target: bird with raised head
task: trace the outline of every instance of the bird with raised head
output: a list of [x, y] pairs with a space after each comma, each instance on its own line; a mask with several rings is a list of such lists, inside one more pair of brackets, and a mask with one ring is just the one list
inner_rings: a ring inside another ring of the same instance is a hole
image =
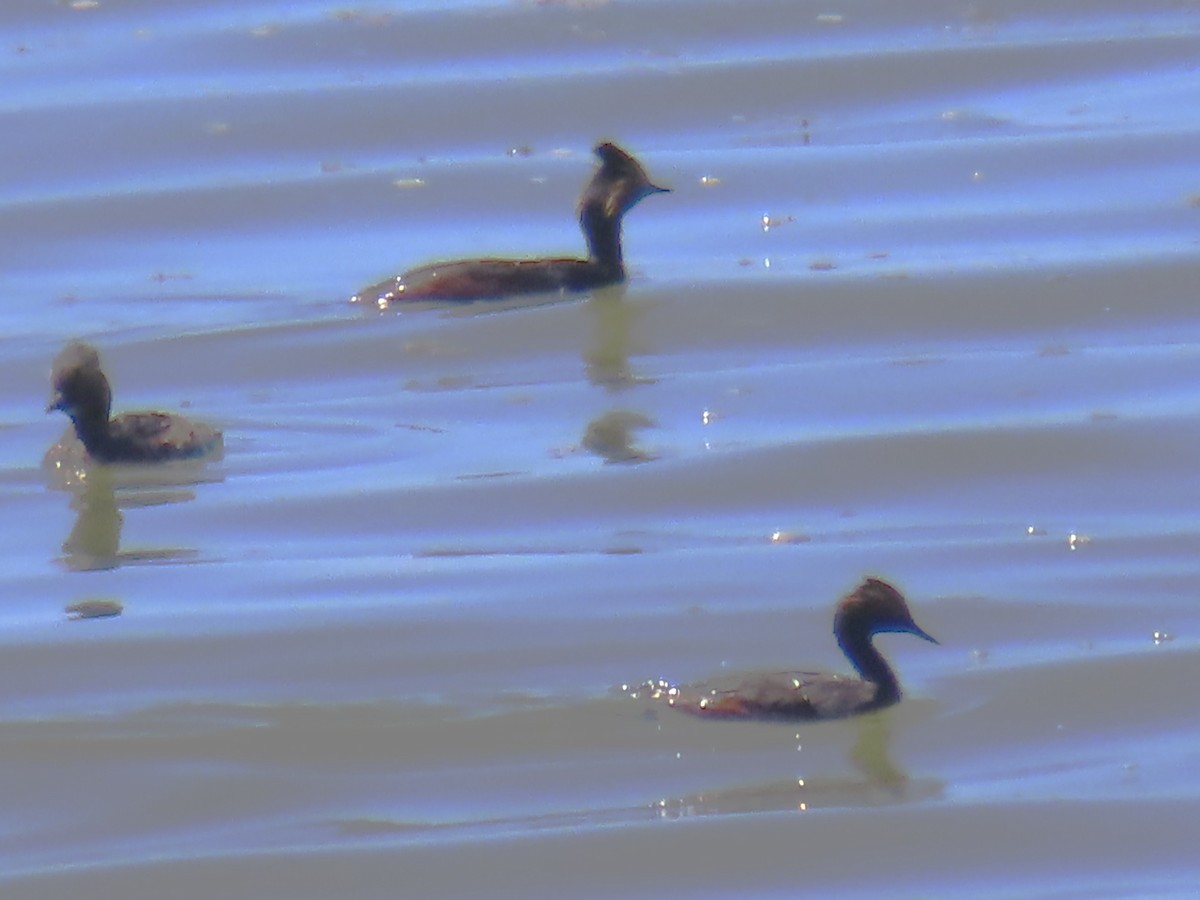
[[815, 720], [842, 718], [877, 710], [897, 703], [901, 697], [899, 682], [891, 667], [871, 640], [878, 633], [895, 632], [911, 634], [933, 643], [939, 643], [915, 623], [904, 596], [889, 583], [870, 577], [836, 604], [833, 631], [839, 646], [860, 677], [818, 672], [788, 672], [750, 677], [725, 688], [674, 688], [662, 692], [671, 706], [701, 717], [732, 719]]
[[177, 414], [157, 412], [134, 412], [111, 416], [112, 394], [110, 384], [102, 369], [98, 352], [89, 344], [74, 340], [64, 348], [55, 359], [51, 376], [53, 393], [46, 412], [63, 411], [71, 419], [76, 435], [91, 459], [100, 463], [142, 463], [195, 458], [218, 453], [223, 447], [223, 437], [219, 430]]
[[384, 309], [398, 303], [417, 301], [476, 301], [545, 293], [574, 293], [625, 281], [621, 234], [623, 216], [646, 196], [670, 191], [651, 182], [638, 160], [615, 144], [606, 142], [594, 148], [600, 165], [582, 195], [578, 208], [580, 225], [588, 248], [588, 258], [493, 259], [487, 258], [440, 262], [416, 268], [360, 291], [350, 300]]

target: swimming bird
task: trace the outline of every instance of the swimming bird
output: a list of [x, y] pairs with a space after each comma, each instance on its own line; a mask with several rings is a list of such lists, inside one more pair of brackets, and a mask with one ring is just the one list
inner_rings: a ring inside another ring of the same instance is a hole
[[159, 412], [134, 412], [111, 417], [111, 387], [101, 367], [99, 355], [95, 348], [80, 340], [68, 344], [54, 360], [51, 379], [54, 391], [46, 412], [64, 411], [73, 422], [75, 433], [91, 458], [100, 463], [141, 463], [194, 458], [219, 452], [223, 445], [222, 433], [208, 425], [196, 422], [179, 415]]
[[363, 290], [351, 298], [351, 302], [372, 303], [382, 310], [396, 303], [414, 301], [472, 301], [551, 292], [577, 292], [622, 282], [626, 278], [621, 245], [622, 216], [645, 197], [670, 190], [653, 184], [635, 158], [615, 144], [606, 142], [593, 148], [601, 164], [584, 191], [578, 207], [580, 224], [588, 247], [588, 258], [500, 259], [475, 259], [441, 262], [414, 269]]
[[902, 698], [897, 675], [871, 641], [874, 635], [887, 632], [909, 633], [936, 644], [936, 640], [916, 624], [900, 591], [878, 578], [869, 578], [838, 602], [832, 629], [839, 645], [855, 669], [860, 678], [827, 673], [791, 672], [754, 677], [728, 689], [699, 691], [692, 697], [685, 688], [665, 692], [670, 705], [700, 717], [731, 719], [815, 720], [845, 718], [893, 705]]

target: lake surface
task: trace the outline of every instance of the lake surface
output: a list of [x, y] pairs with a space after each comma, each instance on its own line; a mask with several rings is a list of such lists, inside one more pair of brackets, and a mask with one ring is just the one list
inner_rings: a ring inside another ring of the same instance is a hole
[[[1200, 3], [767, 1], [317, 3], [313, 0], [5, 0], [0, 15], [0, 289], [0, 503], [6, 532], [0, 583], [0, 895], [16, 898], [769, 897], [811, 896], [1100, 897], [1194, 896], [1200, 880], [1194, 833], [1200, 813], [1200, 297]], [[939, 647], [899, 635], [880, 639], [907, 689], [901, 705], [864, 719], [815, 725], [706, 722], [662, 708], [631, 687], [650, 678], [686, 682], [740, 671], [846, 667], [829, 632], [834, 601], [869, 573], [895, 582]], [[624, 223], [628, 285], [560, 301], [377, 312], [347, 302], [356, 289], [439, 257], [580, 253], [574, 206], [600, 139], [620, 142], [672, 193], [646, 199]], [[144, 477], [92, 471], [81, 481], [42, 467], [66, 420], [43, 415], [51, 359], [71, 337], [98, 345], [122, 409], [179, 409], [225, 429], [224, 459]], [[77, 619], [67, 607], [105, 601], [121, 615]]]

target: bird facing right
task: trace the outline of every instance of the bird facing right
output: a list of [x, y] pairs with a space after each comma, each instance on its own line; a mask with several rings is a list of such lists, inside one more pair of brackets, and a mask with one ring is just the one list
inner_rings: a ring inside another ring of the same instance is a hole
[[843, 718], [877, 710], [897, 703], [901, 697], [899, 682], [891, 667], [871, 641], [875, 634], [890, 632], [909, 633], [933, 643], [939, 643], [915, 623], [904, 596], [889, 583], [871, 576], [837, 603], [833, 631], [838, 643], [860, 677], [856, 678], [831, 673], [793, 672], [756, 676], [727, 689], [711, 689], [695, 693], [675, 688], [666, 692], [669, 705], [699, 717], [723, 719], [820, 720]]

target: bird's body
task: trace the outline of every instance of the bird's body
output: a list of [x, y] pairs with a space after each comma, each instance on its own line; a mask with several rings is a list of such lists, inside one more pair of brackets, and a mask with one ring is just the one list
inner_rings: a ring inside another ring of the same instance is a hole
[[672, 704], [682, 710], [710, 718], [748, 718], [786, 720], [828, 719], [861, 713], [877, 707], [877, 689], [875, 685], [854, 677], [822, 672], [784, 672], [752, 676], [726, 689], [710, 689], [693, 700], [681, 699]]
[[571, 293], [607, 285], [614, 281], [604, 271], [585, 260], [569, 258], [520, 260], [504, 259], [465, 260], [432, 264], [408, 271], [397, 278], [393, 290], [399, 300], [450, 301], [497, 299], [525, 294], [555, 293]]

